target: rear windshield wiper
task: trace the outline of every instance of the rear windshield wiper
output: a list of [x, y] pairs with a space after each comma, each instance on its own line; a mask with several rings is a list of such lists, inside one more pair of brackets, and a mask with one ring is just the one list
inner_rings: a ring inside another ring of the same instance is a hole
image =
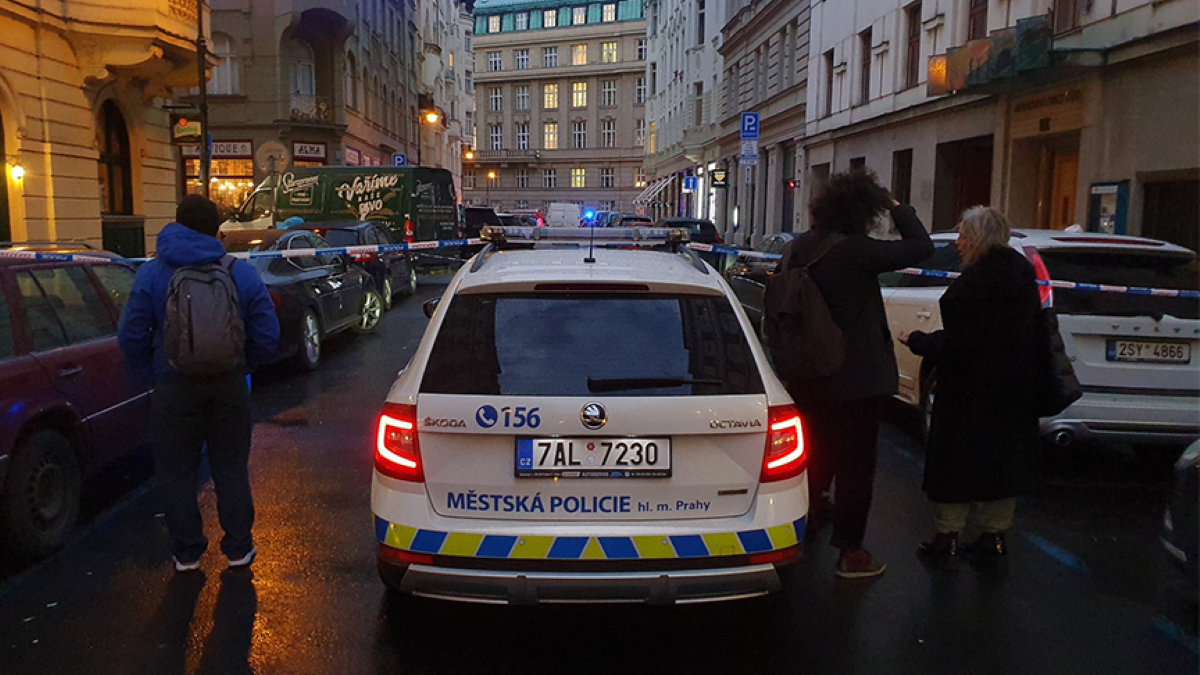
[[715, 379], [695, 379], [683, 377], [641, 378], [603, 378], [597, 379], [589, 377], [587, 383], [590, 392], [597, 393], [638, 389], [648, 389], [665, 388], [686, 385], [720, 385], [724, 384], [723, 380]]

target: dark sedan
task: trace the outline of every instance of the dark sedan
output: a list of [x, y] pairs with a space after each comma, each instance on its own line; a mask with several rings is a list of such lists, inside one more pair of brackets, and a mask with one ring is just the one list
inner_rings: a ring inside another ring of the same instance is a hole
[[[280, 348], [276, 360], [294, 358], [299, 366], [311, 370], [319, 366], [322, 342], [331, 335], [349, 329], [359, 333], [371, 333], [378, 327], [383, 311], [383, 301], [372, 277], [366, 270], [338, 255], [322, 255], [272, 259], [262, 258], [250, 260], [266, 284], [275, 305], [281, 328]], [[278, 251], [331, 248], [324, 238], [304, 229], [289, 230], [251, 230], [226, 232], [223, 239], [227, 252]]]
[[[417, 273], [409, 255], [401, 251], [378, 253], [358, 253], [351, 256], [354, 262], [369, 272], [382, 296], [385, 309], [391, 309], [394, 295], [399, 293], [407, 297], [415, 292], [417, 284]], [[319, 235], [336, 248], [366, 245], [382, 245], [402, 243], [385, 225], [375, 222], [348, 221], [344, 222], [330, 222], [308, 223], [300, 226]]]
[[[762, 318], [763, 296], [768, 278], [773, 272], [778, 261], [774, 258], [767, 259], [755, 257], [740, 257], [725, 270], [726, 279], [750, 320], [756, 328], [760, 326]], [[775, 254], [781, 253], [783, 249], [795, 236], [791, 233], [779, 233], [766, 238], [752, 249], [757, 252]]]

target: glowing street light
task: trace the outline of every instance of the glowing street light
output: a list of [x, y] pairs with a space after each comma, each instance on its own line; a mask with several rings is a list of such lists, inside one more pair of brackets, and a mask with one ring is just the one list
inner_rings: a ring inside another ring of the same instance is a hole
[[424, 118], [427, 123], [432, 125], [438, 123], [440, 119], [440, 115], [435, 111], [432, 110], [425, 113]]

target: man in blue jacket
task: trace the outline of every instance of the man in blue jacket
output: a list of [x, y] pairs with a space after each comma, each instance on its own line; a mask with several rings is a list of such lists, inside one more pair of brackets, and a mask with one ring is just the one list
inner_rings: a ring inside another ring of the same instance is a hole
[[239, 259], [228, 270], [236, 288], [238, 308], [244, 329], [244, 370], [216, 375], [186, 375], [172, 368], [164, 348], [165, 324], [170, 283], [177, 269], [221, 261], [227, 252], [216, 237], [220, 222], [216, 205], [201, 195], [187, 195], [177, 207], [176, 222], [167, 225], [157, 236], [157, 257], [140, 267], [119, 324], [119, 344], [132, 371], [155, 385], [151, 418], [156, 474], [165, 497], [165, 511], [176, 571], [197, 570], [208, 544], [196, 498], [202, 450], [205, 446], [217, 494], [219, 522], [225, 534], [220, 545], [230, 567], [248, 566], [257, 554], [251, 534], [254, 512], [248, 470], [252, 426], [247, 372], [272, 359], [278, 345], [280, 330], [272, 299], [253, 266]]

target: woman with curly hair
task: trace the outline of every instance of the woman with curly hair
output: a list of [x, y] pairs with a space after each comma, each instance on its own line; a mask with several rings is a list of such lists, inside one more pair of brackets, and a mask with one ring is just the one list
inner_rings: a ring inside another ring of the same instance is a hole
[[[917, 264], [934, 253], [932, 241], [911, 206], [897, 204], [869, 171], [855, 170], [833, 176], [810, 204], [813, 228], [797, 238], [783, 251], [781, 263], [789, 269], [812, 264], [809, 270], [845, 339], [845, 361], [839, 371], [827, 376], [788, 382], [788, 390], [800, 410], [810, 447], [809, 467], [810, 509], [815, 530], [830, 516], [833, 526], [830, 544], [841, 550], [835, 574], [843, 578], [873, 577], [885, 570], [862, 545], [872, 498], [880, 417], [884, 402], [898, 390], [898, 372], [877, 275]], [[868, 235], [875, 221], [888, 211], [901, 236], [900, 240], [879, 240]], [[837, 488], [832, 509], [823, 497], [833, 484]]]

